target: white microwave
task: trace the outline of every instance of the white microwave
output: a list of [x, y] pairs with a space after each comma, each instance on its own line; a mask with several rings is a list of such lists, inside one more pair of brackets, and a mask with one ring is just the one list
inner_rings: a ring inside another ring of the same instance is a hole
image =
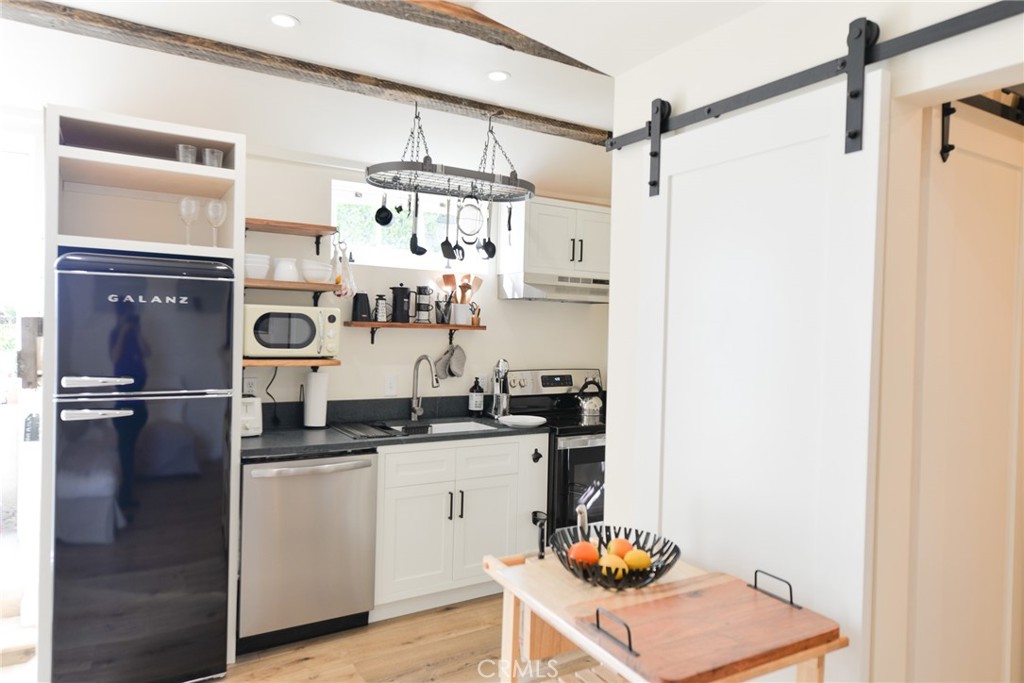
[[244, 308], [243, 353], [244, 357], [302, 357], [307, 358], [334, 357], [338, 351], [338, 343], [341, 325], [339, 309], [301, 306], [246, 304]]

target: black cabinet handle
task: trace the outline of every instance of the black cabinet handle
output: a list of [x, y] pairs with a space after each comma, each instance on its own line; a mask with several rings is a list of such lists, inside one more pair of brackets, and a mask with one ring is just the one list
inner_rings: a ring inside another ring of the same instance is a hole
[[584, 241], [581, 237], [581, 239], [579, 239], [579, 258], [578, 260], [581, 264], [583, 261], [583, 251]]
[[531, 456], [532, 461], [535, 463], [539, 462], [542, 458], [543, 457], [541, 453], [536, 448]]
[[454, 496], [453, 492], [449, 491], [449, 511], [447, 519], [452, 521], [453, 517], [453, 508]]
[[573, 262], [575, 261], [576, 240], [575, 238], [571, 238], [571, 256], [570, 261]]
[[464, 491], [460, 489], [460, 510], [459, 517], [460, 519], [464, 518], [464, 504], [465, 500]]

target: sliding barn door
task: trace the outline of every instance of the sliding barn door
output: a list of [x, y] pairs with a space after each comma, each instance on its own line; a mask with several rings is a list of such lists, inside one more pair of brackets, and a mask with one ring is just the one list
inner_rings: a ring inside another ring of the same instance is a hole
[[1022, 464], [1018, 437], [1021, 419], [1021, 271], [1024, 144], [1020, 127], [960, 103], [950, 125], [950, 141], [957, 146], [945, 164], [937, 157], [939, 116], [933, 111], [927, 167], [923, 259], [924, 296], [921, 303], [917, 450], [915, 454], [916, 490], [910, 493], [913, 510], [909, 675], [915, 681], [978, 681], [1019, 680], [1020, 673], [1011, 676], [1011, 655], [1021, 648], [1019, 630], [1013, 635], [1014, 580], [1018, 594], [1024, 581], [1020, 559], [1013, 556], [1024, 541], [1024, 527], [1015, 479]]
[[661, 527], [682, 548], [684, 560], [750, 580], [759, 568], [792, 581], [795, 601], [837, 620], [852, 645], [828, 658], [825, 675], [832, 680], [866, 680], [872, 497], [874, 368], [878, 333], [876, 322], [879, 263], [882, 148], [886, 133], [887, 82], [883, 71], [868, 74], [862, 152], [844, 154], [846, 83], [838, 82], [777, 100], [665, 140], [662, 156], [662, 194], [651, 206], [668, 225]]

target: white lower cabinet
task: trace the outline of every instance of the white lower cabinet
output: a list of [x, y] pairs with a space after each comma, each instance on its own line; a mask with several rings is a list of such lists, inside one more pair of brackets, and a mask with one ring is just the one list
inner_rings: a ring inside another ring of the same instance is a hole
[[[532, 510], [520, 509], [526, 500], [534, 507], [546, 494], [546, 476], [538, 477], [538, 470], [546, 467], [547, 435], [534, 434], [521, 437], [504, 437], [429, 443], [379, 448], [384, 463], [379, 485], [375, 601], [379, 605], [486, 582], [487, 578], [482, 569], [483, 555], [499, 556], [525, 550], [522, 541]], [[535, 463], [531, 457], [538, 447], [545, 457]]]
[[455, 580], [480, 577], [484, 577], [481, 560], [483, 556], [489, 554], [497, 556], [513, 552], [515, 546], [516, 474], [491, 477], [456, 481], [458, 513], [455, 520], [454, 548], [456, 555], [452, 575]]

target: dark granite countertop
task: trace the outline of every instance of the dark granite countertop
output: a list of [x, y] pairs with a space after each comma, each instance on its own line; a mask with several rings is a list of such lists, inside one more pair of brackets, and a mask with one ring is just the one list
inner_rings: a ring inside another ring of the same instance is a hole
[[[471, 421], [496, 428], [479, 431], [410, 435], [376, 438], [352, 438], [332, 428], [320, 429], [293, 428], [289, 429], [264, 429], [262, 436], [242, 438], [241, 443], [241, 454], [243, 463], [277, 458], [288, 455], [307, 457], [329, 454], [342, 454], [385, 446], [440, 441], [447, 441], [514, 436], [536, 433], [545, 433], [548, 429], [546, 425], [527, 429], [507, 427], [490, 418], [474, 418], [458, 417], [426, 420], [419, 423], [436, 424]], [[393, 424], [415, 424], [408, 420], [388, 421]]]

